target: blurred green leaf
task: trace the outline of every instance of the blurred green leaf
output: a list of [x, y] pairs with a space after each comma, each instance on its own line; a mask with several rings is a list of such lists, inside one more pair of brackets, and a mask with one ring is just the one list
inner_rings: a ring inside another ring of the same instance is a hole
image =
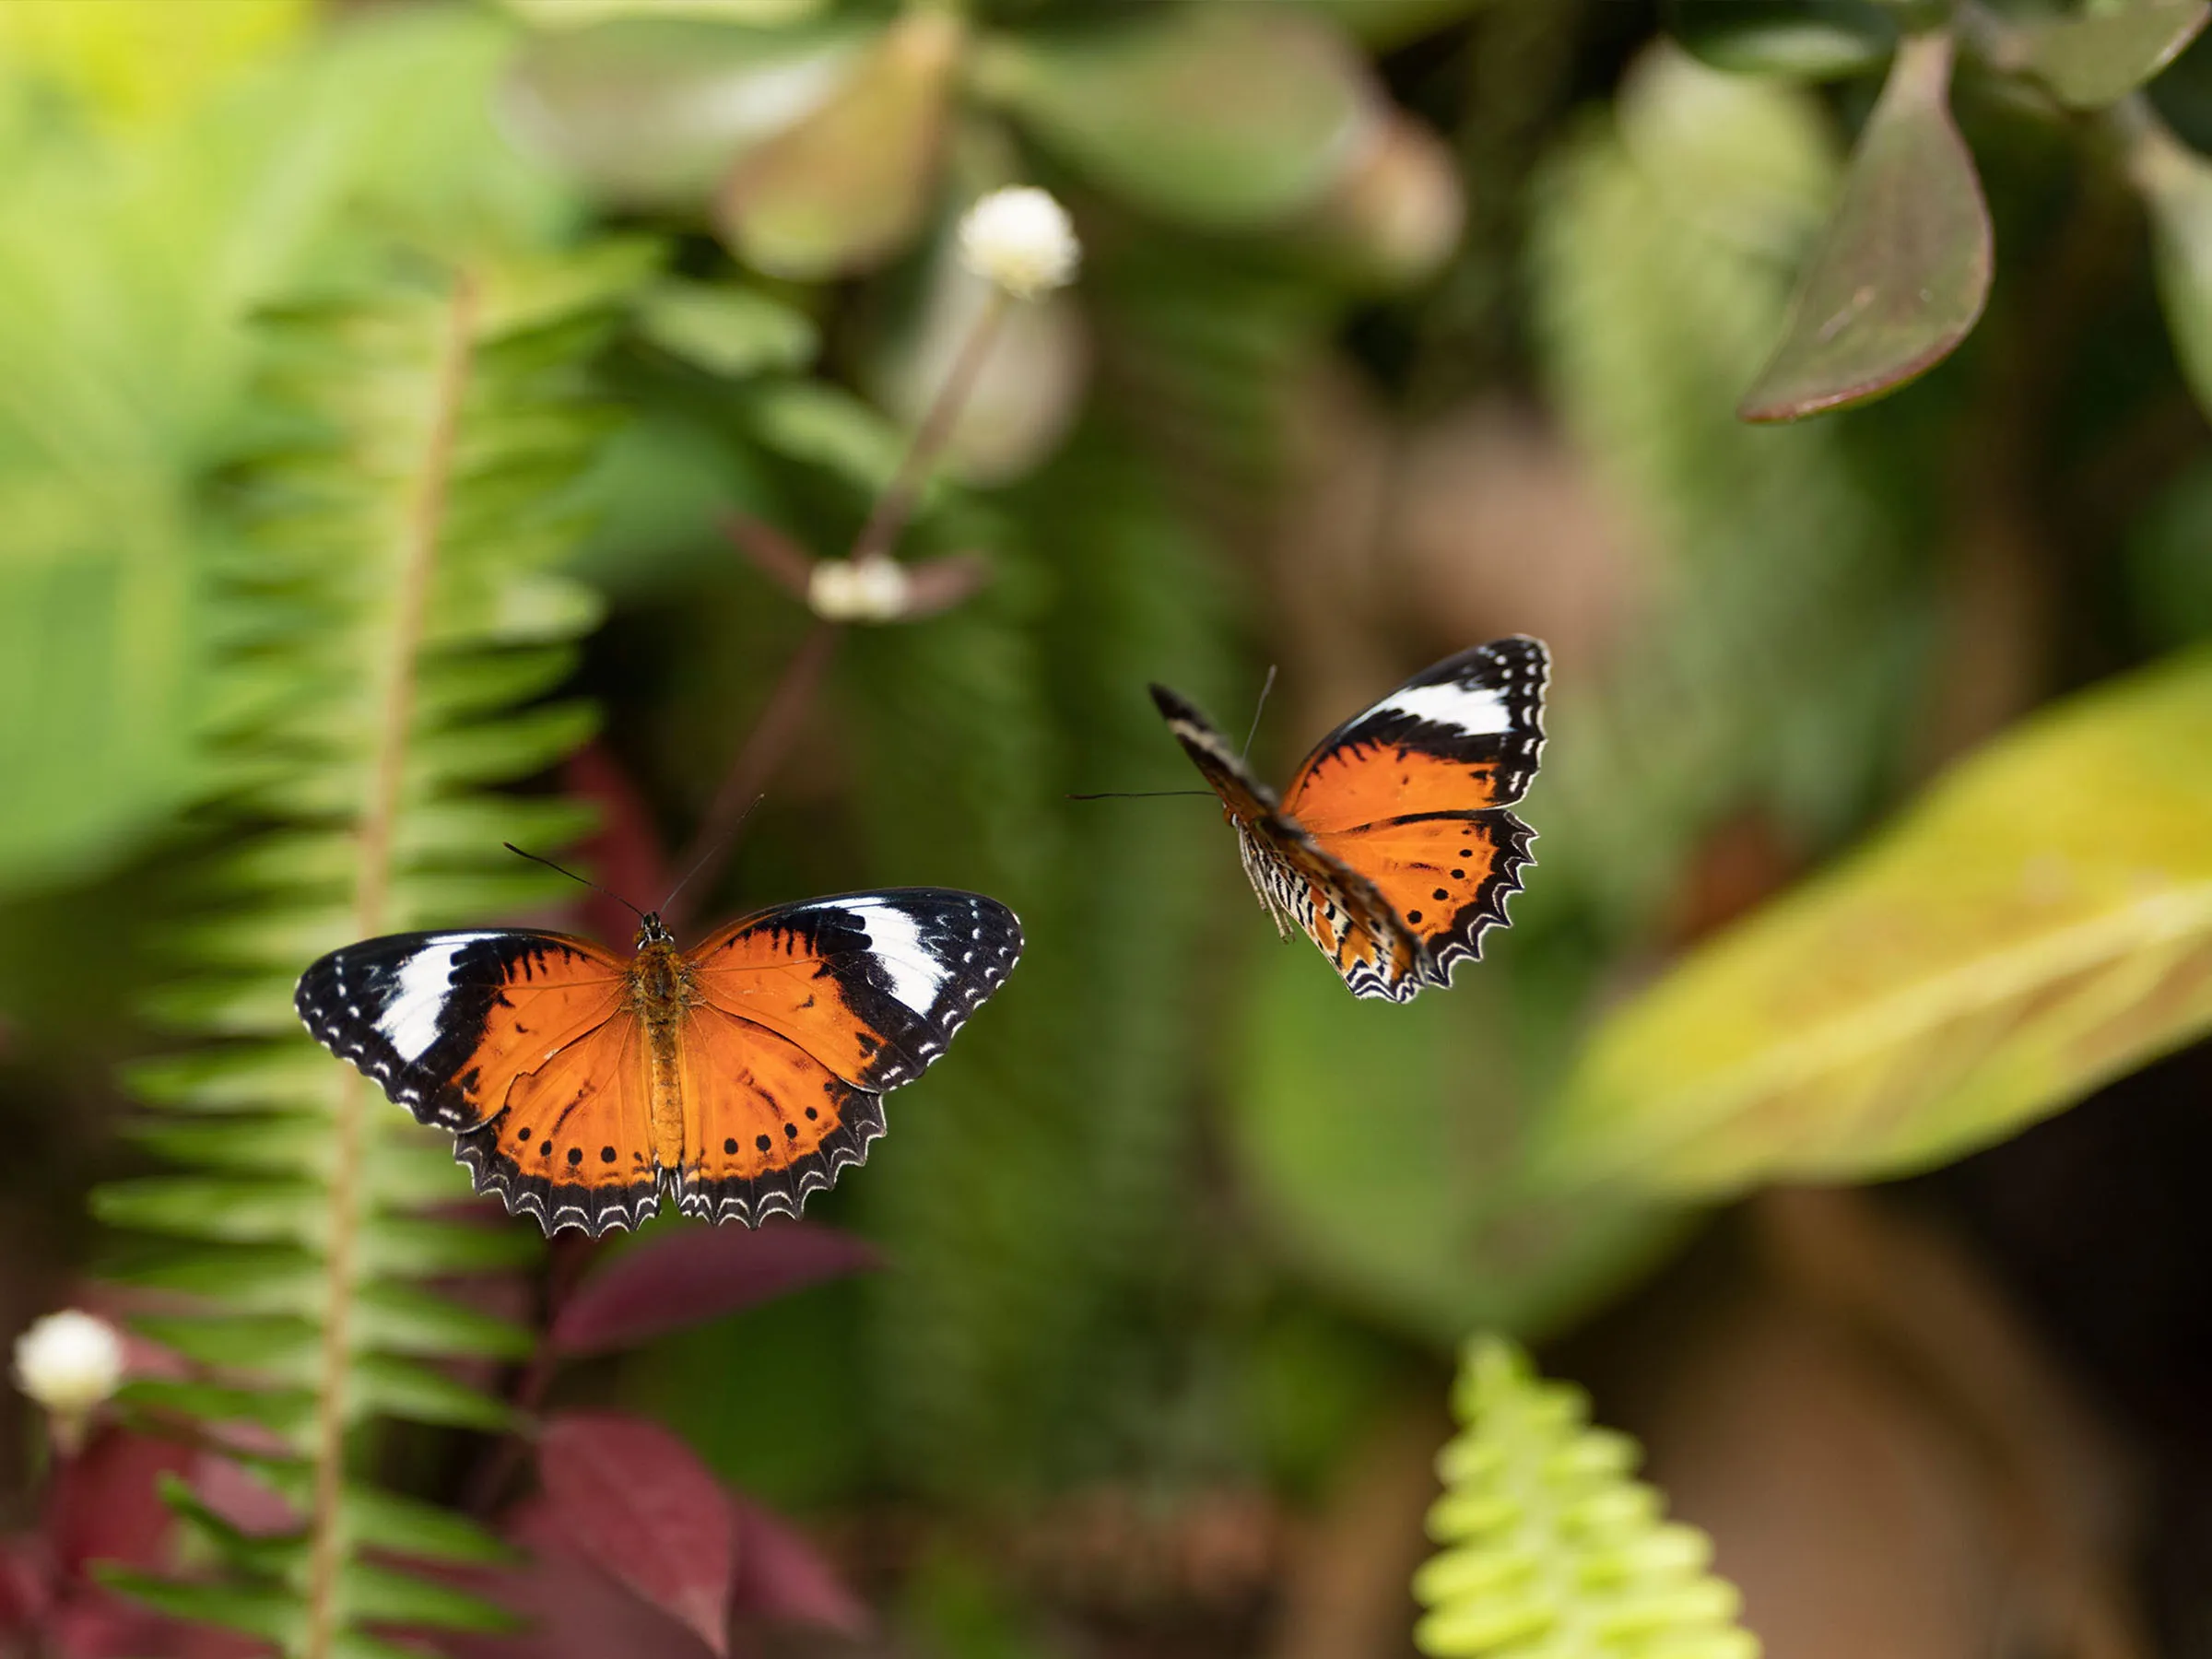
[[1899, 37], [1895, 18], [1872, 0], [1670, 0], [1665, 12], [1670, 31], [1688, 51], [1715, 68], [1739, 75], [1766, 75], [1817, 80], [1857, 75], [1881, 66], [1896, 48]]
[[1101, 184], [1151, 212], [1206, 228], [1239, 229], [1269, 225], [1315, 205], [1374, 137], [1382, 102], [1364, 65], [1341, 36], [1319, 19], [1282, 7], [1229, 4], [1214, 0], [1080, 30], [988, 37], [979, 47], [973, 74], [980, 94], [1015, 113], [1041, 142]]
[[517, 55], [500, 95], [500, 111], [519, 140], [593, 189], [618, 202], [697, 208], [741, 155], [813, 112], [846, 81], [867, 37], [849, 25], [761, 32], [702, 20], [638, 18], [547, 33], [530, 41]]
[[1522, 1103], [1492, 1058], [1504, 1045], [1487, 1027], [1500, 1017], [1494, 995], [1468, 986], [1400, 1007], [1356, 1000], [1305, 950], [1270, 950], [1242, 1035], [1230, 1123], [1240, 1168], [1271, 1231], [1304, 1273], [1370, 1311], [1441, 1345], [1477, 1324], [1535, 1335], [1557, 1327], [1649, 1261], [1677, 1231], [1672, 1213], [1651, 1206], [1534, 1193], [1525, 1179]]
[[372, 1564], [355, 1562], [344, 1573], [341, 1593], [349, 1617], [364, 1621], [414, 1628], [494, 1633], [515, 1630], [527, 1622], [510, 1609], [453, 1586]]
[[748, 398], [744, 409], [749, 429], [761, 444], [786, 458], [818, 465], [840, 477], [859, 493], [869, 496], [884, 488], [895, 473], [907, 444], [904, 436], [883, 414], [844, 389], [822, 381], [806, 380], [764, 386]]
[[297, 1599], [288, 1590], [162, 1579], [112, 1565], [100, 1565], [93, 1570], [100, 1583], [176, 1619], [216, 1626], [270, 1641], [288, 1643], [297, 1640], [302, 1618]]
[[818, 279], [853, 274], [879, 264], [913, 239], [933, 202], [953, 77], [964, 41], [959, 24], [947, 12], [921, 8], [890, 27], [818, 108], [735, 162], [715, 201], [716, 222], [732, 251], [761, 271], [794, 279]]
[[1429, 1532], [1443, 1549], [1415, 1575], [1414, 1593], [1429, 1608], [1415, 1632], [1416, 1646], [1439, 1659], [1487, 1653], [1511, 1659], [1571, 1653], [1582, 1659], [1623, 1659], [1656, 1652], [1686, 1659], [1759, 1659], [1759, 1639], [1735, 1622], [1742, 1600], [1734, 1586], [1708, 1573], [1712, 1541], [1693, 1527], [1663, 1520], [1660, 1493], [1630, 1477], [1641, 1453], [1629, 1436], [1588, 1425], [1588, 1402], [1580, 1389], [1537, 1379], [1523, 1353], [1490, 1336], [1468, 1344], [1452, 1402], [1462, 1430], [1437, 1457], [1445, 1491], [1429, 1512]]
[[1998, 37], [1997, 66], [2035, 76], [2064, 104], [2076, 109], [2100, 109], [2116, 101], [2163, 70], [2200, 32], [2212, 11], [2209, 0], [2142, 0], [2078, 16], [2031, 19], [2010, 25]]
[[1953, 46], [1947, 35], [1912, 36], [1900, 47], [1880, 98], [1863, 130], [1830, 227], [1799, 278], [1782, 341], [1737, 409], [1747, 421], [1788, 420], [1868, 401], [1924, 372], [1954, 349], [1982, 313], [1992, 275], [1992, 229], [1973, 162], [1950, 117], [1947, 100]]
[[738, 378], [772, 371], [803, 370], [813, 359], [819, 343], [814, 324], [803, 312], [737, 283], [665, 282], [655, 285], [640, 297], [637, 325], [644, 337], [670, 354], [717, 375]]
[[2154, 122], [2136, 123], [2127, 152], [2128, 175], [2143, 197], [2152, 221], [2159, 294], [2180, 368], [2200, 408], [2212, 412], [2212, 164]]
[[1924, 1168], [2009, 1133], [2212, 1027], [2212, 659], [2198, 653], [2084, 695], [2010, 733], [1962, 765], [1873, 845], [1703, 947], [1600, 1026], [1562, 1097], [1546, 1167], [1566, 1182], [1609, 1180], [1684, 1195], [1728, 1193], [1762, 1180], [1862, 1180]]
[[1372, 51], [1386, 52], [1483, 10], [1492, 0], [1298, 0], [1299, 4], [1323, 17]]
[[500, 0], [506, 8], [531, 24], [549, 29], [579, 29], [604, 23], [629, 19], [680, 19], [714, 24], [770, 27], [807, 18], [823, 10], [829, 0]]

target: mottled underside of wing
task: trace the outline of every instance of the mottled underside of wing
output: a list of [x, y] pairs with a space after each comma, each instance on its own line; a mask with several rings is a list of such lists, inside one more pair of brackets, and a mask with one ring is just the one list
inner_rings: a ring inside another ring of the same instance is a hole
[[1279, 806], [1272, 792], [1252, 771], [1225, 736], [1191, 703], [1165, 687], [1150, 685], [1149, 693], [1173, 735], [1221, 800], [1231, 818], [1241, 825], [1272, 817]]

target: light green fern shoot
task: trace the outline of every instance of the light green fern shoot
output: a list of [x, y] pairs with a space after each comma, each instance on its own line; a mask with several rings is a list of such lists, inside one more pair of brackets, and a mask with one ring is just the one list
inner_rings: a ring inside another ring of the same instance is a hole
[[134, 1405], [233, 1447], [302, 1517], [294, 1534], [244, 1538], [180, 1492], [172, 1500], [187, 1528], [229, 1571], [217, 1582], [124, 1581], [131, 1592], [179, 1616], [229, 1625], [313, 1659], [394, 1651], [362, 1627], [498, 1629], [501, 1609], [362, 1557], [364, 1551], [447, 1562], [496, 1556], [496, 1543], [458, 1518], [382, 1492], [353, 1476], [372, 1418], [495, 1430], [508, 1410], [432, 1362], [518, 1356], [526, 1334], [426, 1288], [423, 1281], [529, 1262], [538, 1248], [535, 1228], [478, 1226], [423, 1214], [468, 1192], [448, 1146], [306, 1038], [291, 1007], [294, 977], [321, 952], [373, 934], [484, 919], [543, 894], [547, 877], [502, 852], [500, 841], [555, 844], [582, 828], [572, 806], [491, 794], [486, 786], [537, 773], [582, 741], [594, 717], [582, 704], [540, 700], [565, 679], [596, 601], [552, 570], [580, 532], [577, 485], [605, 426], [582, 373], [623, 299], [654, 262], [651, 247], [621, 242], [558, 260], [406, 261], [372, 291], [289, 311], [262, 324], [278, 430], [240, 474], [241, 525], [221, 574], [234, 630], [223, 656], [225, 793], [206, 810], [217, 852], [206, 874], [206, 917], [178, 941], [183, 973], [159, 1012], [204, 1045], [137, 1070], [136, 1092], [159, 1112], [140, 1139], [184, 1171], [106, 1186], [95, 1208], [110, 1225], [149, 1236], [117, 1277], [186, 1298], [186, 1310], [136, 1322], [195, 1368], [190, 1379], [135, 1383]]
[[1440, 1472], [1447, 1489], [1430, 1512], [1430, 1532], [1443, 1547], [1416, 1576], [1414, 1591], [1429, 1610], [1415, 1633], [1421, 1651], [1442, 1659], [1478, 1654], [1529, 1659], [1758, 1659], [1759, 1641], [1735, 1622], [1740, 1598], [1733, 1586], [1707, 1571], [1711, 1541], [1695, 1528], [1664, 1520], [1659, 1492], [1630, 1477], [1640, 1451], [1630, 1437], [1587, 1424], [1587, 1401], [1579, 1389], [1536, 1377], [1524, 1354], [1501, 1338], [1485, 1337], [1469, 1344], [1455, 1390], [1454, 1410], [1465, 1430], [1439, 1455]]

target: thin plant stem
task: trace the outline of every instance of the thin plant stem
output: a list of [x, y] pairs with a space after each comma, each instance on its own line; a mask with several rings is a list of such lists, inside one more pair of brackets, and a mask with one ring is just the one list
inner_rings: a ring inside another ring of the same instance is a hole
[[994, 288], [956, 355], [945, 379], [918, 426], [893, 477], [855, 538], [848, 557], [856, 563], [889, 553], [906, 526], [934, 464], [949, 438], [995, 338], [1008, 301], [1003, 291]]
[[[477, 301], [474, 286], [465, 276], [456, 281], [450, 302], [419, 477], [405, 519], [398, 595], [368, 802], [361, 822], [352, 931], [365, 938], [386, 930], [396, 830], [404, 793], [418, 665], [453, 468], [460, 410], [467, 382]], [[325, 1268], [328, 1291], [314, 1403], [313, 1468], [306, 1574], [306, 1618], [301, 1652], [306, 1659], [328, 1659], [338, 1641], [338, 1585], [344, 1557], [343, 1509], [347, 1384], [352, 1359], [352, 1322], [364, 1199], [359, 1175], [366, 1160], [367, 1078], [348, 1067], [338, 1081], [331, 1123], [334, 1142]]]

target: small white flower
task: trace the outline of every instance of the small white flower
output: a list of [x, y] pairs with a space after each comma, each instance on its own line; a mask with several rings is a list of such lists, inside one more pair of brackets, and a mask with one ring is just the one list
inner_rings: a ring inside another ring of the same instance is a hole
[[66, 1441], [87, 1415], [114, 1393], [124, 1376], [124, 1354], [122, 1339], [113, 1325], [78, 1310], [65, 1310], [41, 1318], [18, 1337], [14, 1347], [14, 1377], [20, 1391], [57, 1418], [57, 1430]]
[[906, 569], [891, 559], [878, 555], [857, 560], [825, 560], [816, 564], [809, 574], [807, 598], [810, 608], [824, 620], [835, 622], [888, 622], [906, 615], [911, 597], [911, 583]]
[[959, 253], [966, 267], [1017, 299], [1031, 300], [1074, 281], [1082, 253], [1065, 209], [1047, 192], [1035, 186], [1001, 188], [978, 199], [962, 218], [959, 227]]

